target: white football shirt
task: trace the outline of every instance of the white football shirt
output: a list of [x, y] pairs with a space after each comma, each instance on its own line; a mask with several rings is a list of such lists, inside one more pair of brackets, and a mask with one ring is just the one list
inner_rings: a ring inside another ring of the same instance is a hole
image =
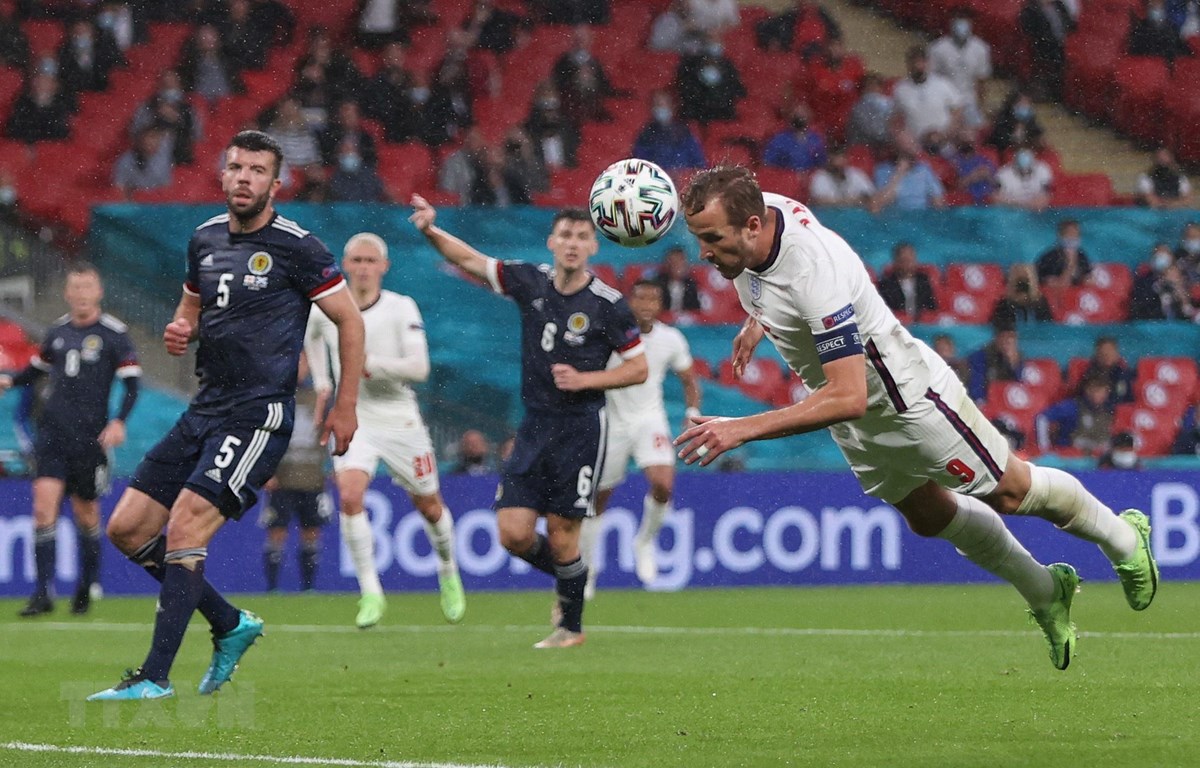
[[[387, 423], [404, 423], [420, 418], [417, 398], [409, 382], [426, 380], [430, 367], [427, 343], [421, 313], [411, 297], [384, 290], [377, 301], [362, 311], [365, 330], [365, 374], [361, 380], [357, 410], [362, 423], [366, 418]], [[305, 346], [315, 389], [328, 389], [340, 376], [337, 327], [314, 303], [306, 332]]]
[[[649, 370], [646, 381], [640, 384], [606, 391], [607, 412], [610, 419], [627, 423], [641, 421], [647, 414], [659, 414], [664, 412], [663, 385], [668, 368], [677, 373], [686, 371], [692, 367], [693, 361], [686, 338], [677, 328], [656, 321], [650, 331], [641, 335]], [[618, 367], [625, 359], [614, 353], [609, 361], [608, 368]]]
[[783, 195], [764, 193], [765, 204], [780, 215], [770, 258], [756, 271], [747, 269], [733, 281], [744, 310], [759, 321], [785, 361], [801, 377], [811, 392], [826, 384], [821, 360], [844, 356], [860, 342], [867, 360], [868, 415], [904, 411], [928, 390], [931, 372], [945, 364], [932, 349], [911, 335], [891, 313], [876, 290], [860, 258], [840, 236], [820, 224], [807, 207]]

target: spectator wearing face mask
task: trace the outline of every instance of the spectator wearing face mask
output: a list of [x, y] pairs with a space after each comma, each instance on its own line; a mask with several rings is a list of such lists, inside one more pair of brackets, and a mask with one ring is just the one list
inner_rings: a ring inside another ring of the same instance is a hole
[[154, 126], [164, 130], [175, 165], [192, 163], [194, 143], [203, 137], [199, 120], [185, 96], [178, 73], [173, 69], [166, 69], [160, 75], [156, 92], [149, 100], [140, 105], [131, 122], [130, 129], [131, 137], [145, 129]]
[[1180, 169], [1171, 150], [1166, 147], [1161, 147], [1156, 150], [1154, 165], [1137, 179], [1136, 188], [1138, 202], [1150, 208], [1163, 209], [1190, 207], [1192, 203], [1192, 189], [1186, 174]]
[[124, 63], [124, 57], [109, 30], [97, 28], [90, 20], [81, 19], [72, 23], [59, 51], [59, 78], [64, 88], [72, 92], [91, 91], [102, 91], [107, 89], [111, 70]]
[[327, 165], [333, 165], [342, 151], [341, 146], [348, 142], [353, 145], [363, 164], [368, 167], [374, 169], [377, 163], [377, 152], [374, 139], [364, 128], [358, 103], [348, 98], [338, 104], [334, 120], [318, 137], [323, 162]]
[[613, 94], [613, 89], [601, 63], [592, 53], [592, 34], [589, 27], [580, 24], [573, 31], [573, 48], [562, 55], [555, 64], [553, 79], [564, 105], [564, 111], [575, 122], [585, 122], [609, 118], [603, 101]]
[[1200, 284], [1200, 223], [1192, 222], [1185, 225], [1178, 245], [1175, 250], [1176, 262], [1184, 272], [1190, 284]]
[[[412, 87], [413, 74], [407, 67], [407, 49], [403, 43], [396, 41], [385, 43], [381, 56], [381, 65], [378, 71], [365, 85], [362, 104], [365, 115], [387, 126], [405, 107], [407, 93]], [[389, 141], [404, 141], [410, 137], [394, 139], [389, 137]], [[428, 78], [424, 84], [428, 93]]]
[[1049, 206], [1053, 174], [1048, 165], [1037, 158], [1033, 150], [1028, 147], [1021, 147], [1016, 152], [1010, 162], [999, 169], [996, 175], [998, 187], [994, 200], [995, 203], [1038, 212], [1045, 210]]
[[876, 164], [874, 181], [877, 191], [871, 203], [871, 209], [876, 212], [892, 208], [899, 210], [925, 210], [944, 207], [944, 189], [939, 179], [927, 162], [922, 159], [919, 148], [913, 138], [906, 133], [902, 132], [896, 136], [890, 152], [891, 157]]
[[135, 191], [156, 189], [168, 186], [172, 180], [172, 165], [170, 148], [166, 145], [164, 131], [151, 127], [140, 132], [134, 139], [133, 146], [121, 155], [114, 166], [113, 185], [128, 196]]
[[668, 91], [656, 91], [651, 98], [651, 119], [641, 130], [636, 138], [632, 152], [633, 156], [651, 161], [668, 170], [705, 167], [706, 163], [701, 145], [689, 125], [676, 117], [673, 101]]
[[545, 81], [536, 89], [532, 108], [524, 127], [532, 139], [542, 162], [547, 169], [554, 170], [576, 166], [576, 153], [580, 139], [580, 128], [565, 112], [558, 91], [551, 82]]
[[42, 141], [67, 139], [70, 134], [70, 106], [68, 98], [63, 93], [55, 76], [45, 72], [37, 72], [28, 78], [25, 89], [13, 104], [5, 126], [5, 134], [8, 138], [29, 143]]
[[942, 76], [955, 85], [961, 97], [964, 125], [973, 128], [983, 125], [984, 117], [980, 104], [985, 103], [985, 84], [992, 74], [992, 69], [989, 45], [972, 32], [973, 12], [969, 7], [960, 7], [953, 12], [949, 32], [932, 43], [928, 49], [929, 69], [931, 73]]
[[928, 60], [924, 47], [916, 46], [909, 49], [906, 58], [908, 76], [896, 84], [892, 94], [903, 119], [905, 129], [923, 144], [931, 141], [930, 133], [943, 137], [957, 134], [962, 124], [963, 98], [953, 83], [940, 75], [930, 73]]
[[507, 132], [504, 147], [504, 162], [502, 174], [512, 204], [527, 205], [533, 203], [533, 193], [546, 191], [549, 187], [549, 177], [528, 135], [519, 127], [513, 127]]
[[388, 198], [382, 181], [373, 167], [364, 162], [360, 145], [348, 137], [342, 140], [337, 149], [336, 164], [329, 181], [329, 199], [338, 202], [386, 202]]
[[1197, 313], [1191, 302], [1189, 287], [1182, 271], [1175, 261], [1174, 254], [1165, 243], [1157, 243], [1148, 262], [1141, 267], [1131, 289], [1129, 319], [1134, 320], [1191, 320]]
[[735, 119], [737, 102], [747, 95], [737, 69], [732, 60], [725, 56], [724, 49], [719, 37], [713, 32], [698, 50], [681, 58], [675, 74], [675, 86], [679, 99], [680, 116], [686, 120], [695, 120], [703, 123]]
[[865, 75], [861, 84], [861, 95], [850, 110], [846, 130], [846, 140], [849, 145], [860, 144], [875, 146], [884, 146], [890, 141], [891, 135], [889, 127], [896, 107], [893, 99], [884, 92], [882, 76], [877, 73], [871, 72]]
[[1027, 91], [1017, 89], [1010, 93], [998, 112], [986, 142], [999, 152], [1003, 153], [1016, 146], [1022, 145], [1040, 148], [1044, 132], [1037, 119], [1032, 98]]
[[875, 188], [870, 179], [863, 171], [849, 164], [844, 149], [836, 148], [830, 152], [825, 166], [814, 173], [811, 179], [809, 189], [809, 197], [811, 204], [819, 206], [867, 206], [875, 192]]
[[1142, 467], [1142, 462], [1136, 450], [1134, 436], [1127, 432], [1120, 432], [1113, 436], [1110, 447], [1103, 453], [1098, 461], [1098, 468], [1105, 470], [1117, 470], [1140, 471]]
[[798, 171], [810, 171], [823, 165], [826, 160], [826, 145], [824, 136], [811, 126], [811, 111], [807, 104], [801, 103], [793, 109], [790, 119], [790, 128], [780, 132], [769, 140], [764, 152], [764, 162], [767, 166]]
[[688, 18], [695, 29], [702, 34], [718, 33], [734, 28], [739, 24], [740, 17], [737, 0], [686, 0], [688, 8]]
[[1058, 224], [1058, 242], [1054, 247], [1042, 253], [1035, 262], [1039, 282], [1043, 288], [1050, 287], [1054, 288], [1082, 284], [1091, 273], [1091, 261], [1081, 246], [1081, 228], [1078, 221], [1071, 219], [1065, 219]]

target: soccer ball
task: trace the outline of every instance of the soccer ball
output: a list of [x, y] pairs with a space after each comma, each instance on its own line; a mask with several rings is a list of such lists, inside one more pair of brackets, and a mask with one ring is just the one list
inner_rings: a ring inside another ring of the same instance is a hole
[[619, 161], [606, 168], [593, 183], [589, 198], [589, 206], [592, 219], [598, 230], [607, 238], [625, 247], [643, 247], [657, 242], [670, 228], [674, 222], [678, 211], [678, 197], [672, 180], [662, 168], [649, 161], [633, 158]]

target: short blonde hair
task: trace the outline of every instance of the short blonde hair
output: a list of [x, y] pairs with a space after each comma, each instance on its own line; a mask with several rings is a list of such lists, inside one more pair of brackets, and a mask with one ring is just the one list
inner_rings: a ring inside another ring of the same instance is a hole
[[346, 242], [343, 252], [343, 256], [347, 255], [353, 246], [361, 242], [366, 243], [374, 247], [382, 256], [386, 261], [388, 258], [388, 248], [384, 240], [379, 236], [370, 232], [361, 232], [354, 235]]

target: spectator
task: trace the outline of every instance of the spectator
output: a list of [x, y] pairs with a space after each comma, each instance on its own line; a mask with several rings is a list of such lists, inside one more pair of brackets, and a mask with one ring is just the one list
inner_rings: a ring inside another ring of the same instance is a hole
[[1155, 154], [1155, 164], [1137, 179], [1136, 188], [1139, 203], [1155, 209], [1189, 207], [1192, 203], [1192, 192], [1189, 180], [1176, 161], [1173, 153], [1168, 147], [1159, 147]]
[[1016, 146], [1024, 145], [1034, 147], [1041, 147], [1043, 137], [1043, 130], [1036, 117], [1033, 100], [1027, 90], [1015, 89], [1008, 96], [998, 112], [986, 142], [1002, 153]]
[[706, 163], [699, 140], [687, 124], [676, 117], [673, 101], [668, 91], [655, 91], [651, 98], [651, 120], [639, 132], [632, 151], [633, 156], [654, 162], [667, 170], [703, 167]]
[[322, 203], [331, 201], [327, 171], [324, 166], [313, 164], [302, 169], [300, 175], [301, 179], [300, 186], [295, 195], [295, 200], [303, 202]]
[[661, 287], [664, 300], [664, 310], [676, 314], [683, 312], [696, 312], [702, 309], [698, 286], [691, 274], [684, 249], [678, 247], [672, 247], [666, 251], [658, 268], [651, 278]]
[[[259, 27], [265, 31], [267, 44], [273, 47], [289, 45], [293, 39], [296, 22], [294, 14], [282, 0], [251, 0], [252, 4], [251, 12], [252, 18]], [[414, 7], [424, 4], [424, 0], [409, 0], [407, 4]]]
[[969, 382], [970, 374], [968, 363], [958, 355], [956, 343], [951, 336], [942, 333], [936, 335], [933, 340], [933, 349], [951, 368], [964, 386]]
[[166, 69], [159, 75], [157, 91], [136, 110], [129, 129], [132, 136], [151, 126], [163, 129], [174, 164], [179, 165], [190, 164], [193, 160], [193, 146], [202, 136], [200, 123], [185, 96], [178, 72], [173, 69]]
[[30, 62], [30, 48], [28, 39], [21, 26], [16, 14], [15, 4], [14, 0], [0, 0], [0, 66], [9, 66], [24, 71]]
[[321, 164], [321, 155], [316, 137], [301, 109], [300, 101], [296, 95], [288, 94], [283, 97], [276, 106], [274, 115], [264, 129], [278, 141], [283, 151], [285, 167], [299, 171], [312, 164]]
[[825, 140], [822, 134], [811, 126], [811, 111], [807, 104], [802, 103], [795, 106], [790, 117], [790, 127], [771, 137], [764, 151], [764, 164], [768, 166], [798, 171], [810, 171], [825, 164], [827, 158]]
[[553, 73], [553, 80], [563, 102], [563, 109], [568, 118], [577, 123], [608, 119], [609, 117], [604, 105], [604, 100], [613, 94], [613, 89], [599, 60], [591, 53], [592, 35], [589, 27], [581, 25], [574, 28], [572, 49], [564, 53], [557, 61]]
[[982, 106], [985, 102], [984, 84], [992, 74], [990, 46], [972, 32], [973, 11], [970, 7], [962, 6], [954, 10], [950, 23], [950, 32], [936, 40], [928, 49], [929, 69], [931, 73], [945, 78], [954, 84], [958, 90], [962, 104], [964, 125], [973, 128], [983, 125], [984, 120]]
[[1057, 448], [1071, 447], [1087, 455], [1096, 455], [1106, 449], [1111, 439], [1114, 412], [1111, 402], [1111, 392], [1108, 381], [1102, 377], [1094, 377], [1083, 381], [1079, 395], [1059, 402], [1051, 406], [1038, 415], [1035, 421], [1039, 448], [1044, 453]]
[[227, 59], [240, 70], [250, 69], [259, 71], [265, 64], [269, 46], [269, 31], [253, 18], [249, 0], [229, 0], [227, 14], [220, 27], [223, 51]]
[[652, 25], [647, 46], [651, 51], [674, 53], [682, 53], [691, 48], [696, 42], [696, 33], [690, 21], [688, 0], [672, 0], [667, 9], [655, 19]]
[[819, 50], [823, 42], [841, 37], [841, 31], [836, 21], [824, 8], [808, 0], [794, 0], [792, 7], [784, 11], [761, 20], [755, 26], [755, 34], [758, 47], [769, 52], [782, 52], [795, 51], [806, 59]]
[[815, 205], [834, 206], [867, 206], [875, 192], [875, 188], [870, 179], [863, 171], [849, 164], [844, 149], [836, 148], [830, 152], [825, 166], [814, 173], [810, 181], [809, 194], [810, 201]]
[[1005, 326], [1038, 322], [1048, 322], [1052, 320], [1051, 308], [1045, 296], [1041, 294], [1033, 267], [1026, 263], [1016, 263], [1010, 266], [1004, 294], [994, 308], [990, 319], [994, 326], [998, 324]]
[[1167, 320], [1192, 319], [1197, 312], [1191, 302], [1187, 284], [1180, 266], [1175, 263], [1174, 254], [1165, 243], [1157, 243], [1149, 261], [1142, 267], [1134, 281], [1131, 292], [1129, 320]]
[[1175, 250], [1176, 261], [1185, 274], [1190, 284], [1200, 284], [1200, 223], [1190, 222], [1184, 227], [1179, 244]]
[[1172, 24], [1168, 17], [1164, 0], [1145, 0], [1145, 11], [1143, 15], [1132, 19], [1127, 42], [1127, 52], [1132, 56], [1160, 57], [1170, 62], [1177, 56], [1191, 56], [1190, 49], [1180, 36], [1178, 28]]
[[244, 90], [238, 69], [222, 52], [218, 32], [215, 26], [207, 24], [198, 27], [182, 54], [179, 69], [181, 80], [186, 91], [195, 93], [210, 103]]
[[980, 152], [972, 131], [964, 130], [959, 136], [955, 153], [952, 159], [955, 175], [956, 189], [969, 195], [973, 204], [979, 206], [987, 204], [997, 187], [997, 170], [991, 159]]
[[463, 23], [463, 27], [474, 46], [498, 54], [505, 54], [512, 50], [515, 44], [517, 30], [522, 18], [514, 14], [496, 7], [494, 0], [476, 0], [471, 14]]
[[342, 145], [348, 142], [353, 146], [364, 167], [375, 170], [377, 163], [377, 152], [374, 138], [364, 130], [359, 105], [355, 101], [348, 99], [338, 104], [336, 117], [332, 124], [319, 135], [319, 143], [323, 164], [333, 165], [342, 154]]
[[133, 146], [124, 152], [116, 162], [113, 174], [113, 184], [128, 197], [133, 191], [158, 189], [169, 186], [172, 180], [172, 170], [171, 149], [165, 138], [165, 131], [154, 127], [143, 130], [135, 136]]
[[470, 51], [469, 38], [462, 30], [452, 30], [447, 32], [446, 52], [439, 64], [434, 79], [435, 88], [449, 97], [449, 105], [454, 116], [451, 124], [463, 127], [473, 124], [473, 105], [476, 98], [482, 95], [498, 95], [498, 76], [494, 68], [490, 68], [483, 62], [490, 57]]
[[[1100, 377], [1108, 382], [1114, 406], [1117, 402], [1132, 402], [1134, 398], [1134, 383], [1135, 371], [1129, 367], [1121, 355], [1117, 340], [1110, 336], [1100, 336], [1094, 343], [1094, 351], [1081, 378], [1081, 382], [1091, 377]], [[1082, 392], [1082, 387], [1077, 385], [1076, 392]]]
[[292, 92], [298, 99], [311, 128], [315, 131], [320, 131], [326, 128], [336, 101], [339, 97], [339, 91], [328, 79], [328, 70], [316, 62], [310, 60], [299, 72], [293, 84]]
[[739, 9], [736, 0], [686, 0], [688, 7], [688, 18], [693, 29], [702, 35], [712, 36], [732, 29], [738, 26], [740, 19]]
[[586, 24], [600, 25], [608, 23], [611, 17], [610, 0], [526, 0], [528, 7], [536, 10], [542, 23], [571, 25]]
[[490, 475], [495, 471], [491, 461], [491, 448], [485, 435], [477, 430], [471, 429], [465, 431], [459, 439], [457, 454], [457, 461], [451, 470], [451, 474], [463, 474], [473, 476]]
[[938, 312], [938, 304], [933, 284], [927, 271], [920, 269], [916, 249], [911, 243], [903, 242], [894, 246], [892, 262], [878, 283], [878, 290], [885, 303], [893, 312], [908, 319], [902, 322], [913, 322], [922, 320], [922, 316]]
[[429, 101], [428, 79], [424, 85], [425, 91], [422, 100], [411, 99], [409, 91], [413, 88], [413, 75], [406, 66], [407, 49], [402, 42], [392, 41], [383, 45], [380, 70], [365, 84], [362, 105], [364, 113], [370, 118], [384, 125], [387, 140], [400, 142], [410, 140], [416, 132], [403, 131], [393, 135], [393, 129], [399, 124], [404, 124], [407, 130], [406, 112], [414, 102], [423, 104]]
[[1106, 470], [1122, 470], [1141, 471], [1142, 463], [1137, 453], [1133, 435], [1128, 432], [1119, 432], [1113, 436], [1110, 447], [1103, 453], [1098, 461], [1098, 468]]
[[712, 33], [698, 52], [681, 57], [675, 76], [675, 87], [678, 94], [680, 116], [685, 120], [696, 120], [702, 123], [734, 119], [738, 101], [747, 94], [733, 61], [724, 55], [724, 48], [717, 35]]
[[13, 104], [5, 129], [5, 135], [12, 139], [29, 143], [52, 140], [63, 140], [70, 136], [70, 113], [69, 102], [62, 92], [58, 80], [51, 74], [39, 72], [29, 78], [26, 88]]
[[864, 144], [876, 147], [881, 147], [889, 143], [891, 136], [891, 125], [896, 106], [892, 98], [884, 92], [882, 75], [872, 72], [864, 76], [861, 86], [862, 94], [852, 108], [848, 117], [846, 138], [848, 144]]
[[524, 127], [532, 139], [541, 161], [547, 169], [554, 170], [576, 166], [576, 152], [580, 139], [580, 128], [565, 115], [558, 93], [551, 82], [545, 80], [535, 91], [533, 105]]
[[1039, 159], [1030, 147], [1021, 147], [1015, 154], [1009, 163], [1000, 168], [996, 175], [998, 187], [994, 202], [1000, 204], [1038, 212], [1045, 210], [1049, 206], [1053, 174], [1048, 165]]
[[459, 195], [463, 205], [500, 206], [508, 205], [508, 197], [499, 165], [492, 156], [481, 135], [477, 129], [472, 128], [466, 133], [462, 146], [447, 158], [439, 173], [439, 189]]
[[102, 91], [107, 89], [111, 70], [124, 63], [124, 58], [110, 32], [96, 27], [88, 19], [79, 19], [72, 23], [59, 51], [59, 78], [63, 88], [69, 92]]
[[336, 164], [329, 182], [329, 197], [331, 201], [352, 202], [388, 202], [388, 197], [383, 184], [373, 165], [366, 163], [362, 151], [362, 145], [349, 136], [345, 136], [337, 146]]
[[97, 28], [108, 31], [112, 36], [122, 54], [136, 43], [142, 43], [148, 41], [148, 27], [144, 12], [139, 8], [136, 16], [127, 0], [105, 0], [97, 5], [95, 20]]
[[470, 113], [463, 101], [456, 102], [466, 111], [462, 114], [455, 109], [456, 99], [450, 90], [441, 85], [430, 86], [428, 74], [421, 69], [412, 74], [408, 87], [400, 93], [389, 118], [384, 122], [385, 138], [390, 142], [402, 142], [418, 140], [433, 148], [439, 147], [450, 141], [452, 135], [456, 136], [469, 124]]
[[940, 181], [929, 165], [920, 157], [918, 148], [911, 136], [903, 133], [896, 137], [895, 144], [891, 150], [892, 158], [876, 164], [874, 183], [877, 189], [871, 205], [872, 210], [876, 212], [890, 208], [901, 210], [924, 210], [944, 207], [944, 190]]
[[314, 27], [309, 30], [306, 52], [296, 64], [295, 71], [303, 77], [308, 69], [307, 77], [317, 80], [312, 74], [310, 68], [319, 68], [323, 76], [319, 79], [338, 97], [355, 96], [363, 91], [363, 77], [348, 54], [340, 48], [335, 48], [328, 32], [321, 27]]
[[1003, 320], [992, 324], [994, 332], [992, 341], [968, 357], [970, 373], [969, 395], [977, 402], [985, 402], [990, 384], [1001, 381], [1021, 382], [1024, 365], [1024, 358], [1020, 350], [1016, 326]]
[[1200, 34], [1200, 2], [1196, 0], [1168, 0], [1168, 14], [1172, 23], [1179, 31], [1180, 37], [1188, 41]]
[[927, 56], [923, 47], [915, 46], [910, 48], [906, 57], [908, 76], [896, 84], [892, 94], [907, 131], [923, 144], [938, 143], [946, 137], [957, 134], [962, 120], [963, 100], [954, 84], [942, 76], [928, 72]]
[[1075, 30], [1075, 20], [1062, 0], [1026, 0], [1018, 15], [1018, 24], [1026, 38], [1032, 58], [1033, 86], [1040, 96], [1047, 96], [1057, 101], [1062, 98], [1066, 37]]
[[522, 205], [533, 204], [533, 193], [544, 192], [549, 189], [549, 179], [545, 166], [541, 161], [531, 139], [523, 129], [515, 125], [506, 134], [504, 149], [504, 163], [502, 173], [508, 196], [513, 204]]
[[418, 24], [436, 22], [436, 16], [430, 8], [428, 0], [366, 0], [362, 3], [356, 27], [356, 37], [361, 46], [370, 50], [376, 50], [395, 42], [405, 42], [409, 41], [408, 27]]
[[1056, 246], [1042, 253], [1036, 262], [1038, 280], [1043, 289], [1047, 287], [1055, 288], [1082, 284], [1092, 272], [1090, 259], [1081, 247], [1081, 228], [1078, 221], [1071, 219], [1063, 219], [1058, 226], [1058, 242]]

